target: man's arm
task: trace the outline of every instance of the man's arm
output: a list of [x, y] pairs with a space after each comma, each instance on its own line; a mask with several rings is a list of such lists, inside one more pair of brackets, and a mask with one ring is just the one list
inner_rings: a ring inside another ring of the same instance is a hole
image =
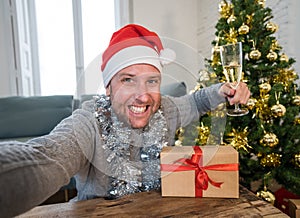
[[0, 144], [0, 211], [1, 217], [11, 217], [26, 211], [41, 203], [57, 191], [64, 185], [68, 183], [70, 178], [74, 175], [86, 164], [89, 157], [93, 152], [94, 135], [96, 131], [96, 125], [94, 127], [91, 113], [81, 110], [83, 113], [75, 113], [70, 117], [65, 119], [47, 136], [36, 138], [25, 143], [15, 142], [4, 142]]
[[242, 82], [241, 82], [237, 88], [235, 91], [232, 87], [231, 87], [229, 83], [223, 83], [215, 84], [205, 88], [201, 89], [200, 90], [193, 93], [193, 96], [197, 106], [197, 108], [201, 116], [202, 115], [210, 110], [214, 110], [219, 104], [224, 103], [227, 99], [230, 104], [232, 105], [236, 103], [246, 104], [250, 96], [250, 92], [246, 84]]

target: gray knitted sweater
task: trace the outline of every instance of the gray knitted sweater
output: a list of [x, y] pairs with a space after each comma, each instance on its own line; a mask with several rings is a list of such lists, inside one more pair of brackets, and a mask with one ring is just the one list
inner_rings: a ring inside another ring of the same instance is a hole
[[[72, 115], [64, 120], [48, 135], [33, 139], [24, 143], [13, 141], [0, 143], [0, 211], [1, 217], [10, 217], [24, 212], [41, 203], [67, 183], [72, 176], [75, 176], [78, 193], [77, 199], [82, 200], [97, 197], [105, 196], [108, 190], [108, 178], [98, 166], [105, 168], [107, 162], [103, 156], [102, 140], [94, 114], [93, 102], [91, 101], [85, 103], [82, 108], [74, 111]], [[226, 100], [218, 94], [219, 84], [201, 90], [194, 94], [176, 98], [166, 96], [162, 97], [162, 109], [167, 121], [168, 133], [168, 144], [173, 146], [175, 132], [178, 127], [185, 126], [219, 104]]]

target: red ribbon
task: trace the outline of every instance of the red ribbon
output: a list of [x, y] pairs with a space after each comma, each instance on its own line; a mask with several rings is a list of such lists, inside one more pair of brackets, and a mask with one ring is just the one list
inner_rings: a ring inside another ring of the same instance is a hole
[[182, 158], [176, 161], [175, 163], [179, 163], [182, 165], [174, 164], [161, 164], [161, 170], [163, 171], [174, 172], [194, 170], [195, 172], [195, 196], [198, 197], [202, 197], [203, 193], [202, 194], [203, 190], [207, 190], [209, 183], [216, 187], [220, 188], [223, 183], [224, 182], [216, 182], [211, 179], [210, 178], [207, 173], [206, 170], [224, 171], [237, 171], [239, 166], [238, 167], [238, 163], [226, 164], [217, 164], [213, 165], [203, 166], [202, 153], [202, 149], [198, 146], [193, 146], [193, 148], [195, 152], [196, 153], [192, 155], [190, 159]]

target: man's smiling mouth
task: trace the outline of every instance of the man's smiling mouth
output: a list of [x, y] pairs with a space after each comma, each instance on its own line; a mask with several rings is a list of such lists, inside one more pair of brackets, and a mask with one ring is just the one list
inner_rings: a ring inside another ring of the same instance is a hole
[[147, 106], [135, 106], [131, 105], [130, 107], [129, 105], [129, 110], [133, 112], [134, 113], [143, 113], [147, 110]]

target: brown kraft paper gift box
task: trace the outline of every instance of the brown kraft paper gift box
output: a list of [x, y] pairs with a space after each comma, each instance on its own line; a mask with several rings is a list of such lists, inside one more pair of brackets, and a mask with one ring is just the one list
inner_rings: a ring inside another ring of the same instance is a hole
[[238, 159], [238, 152], [231, 146], [210, 146], [176, 146], [164, 147], [161, 153], [161, 184], [162, 196], [185, 197], [206, 197], [229, 198], [239, 198], [239, 182]]
[[300, 218], [300, 199], [289, 199], [289, 214], [291, 218]]

